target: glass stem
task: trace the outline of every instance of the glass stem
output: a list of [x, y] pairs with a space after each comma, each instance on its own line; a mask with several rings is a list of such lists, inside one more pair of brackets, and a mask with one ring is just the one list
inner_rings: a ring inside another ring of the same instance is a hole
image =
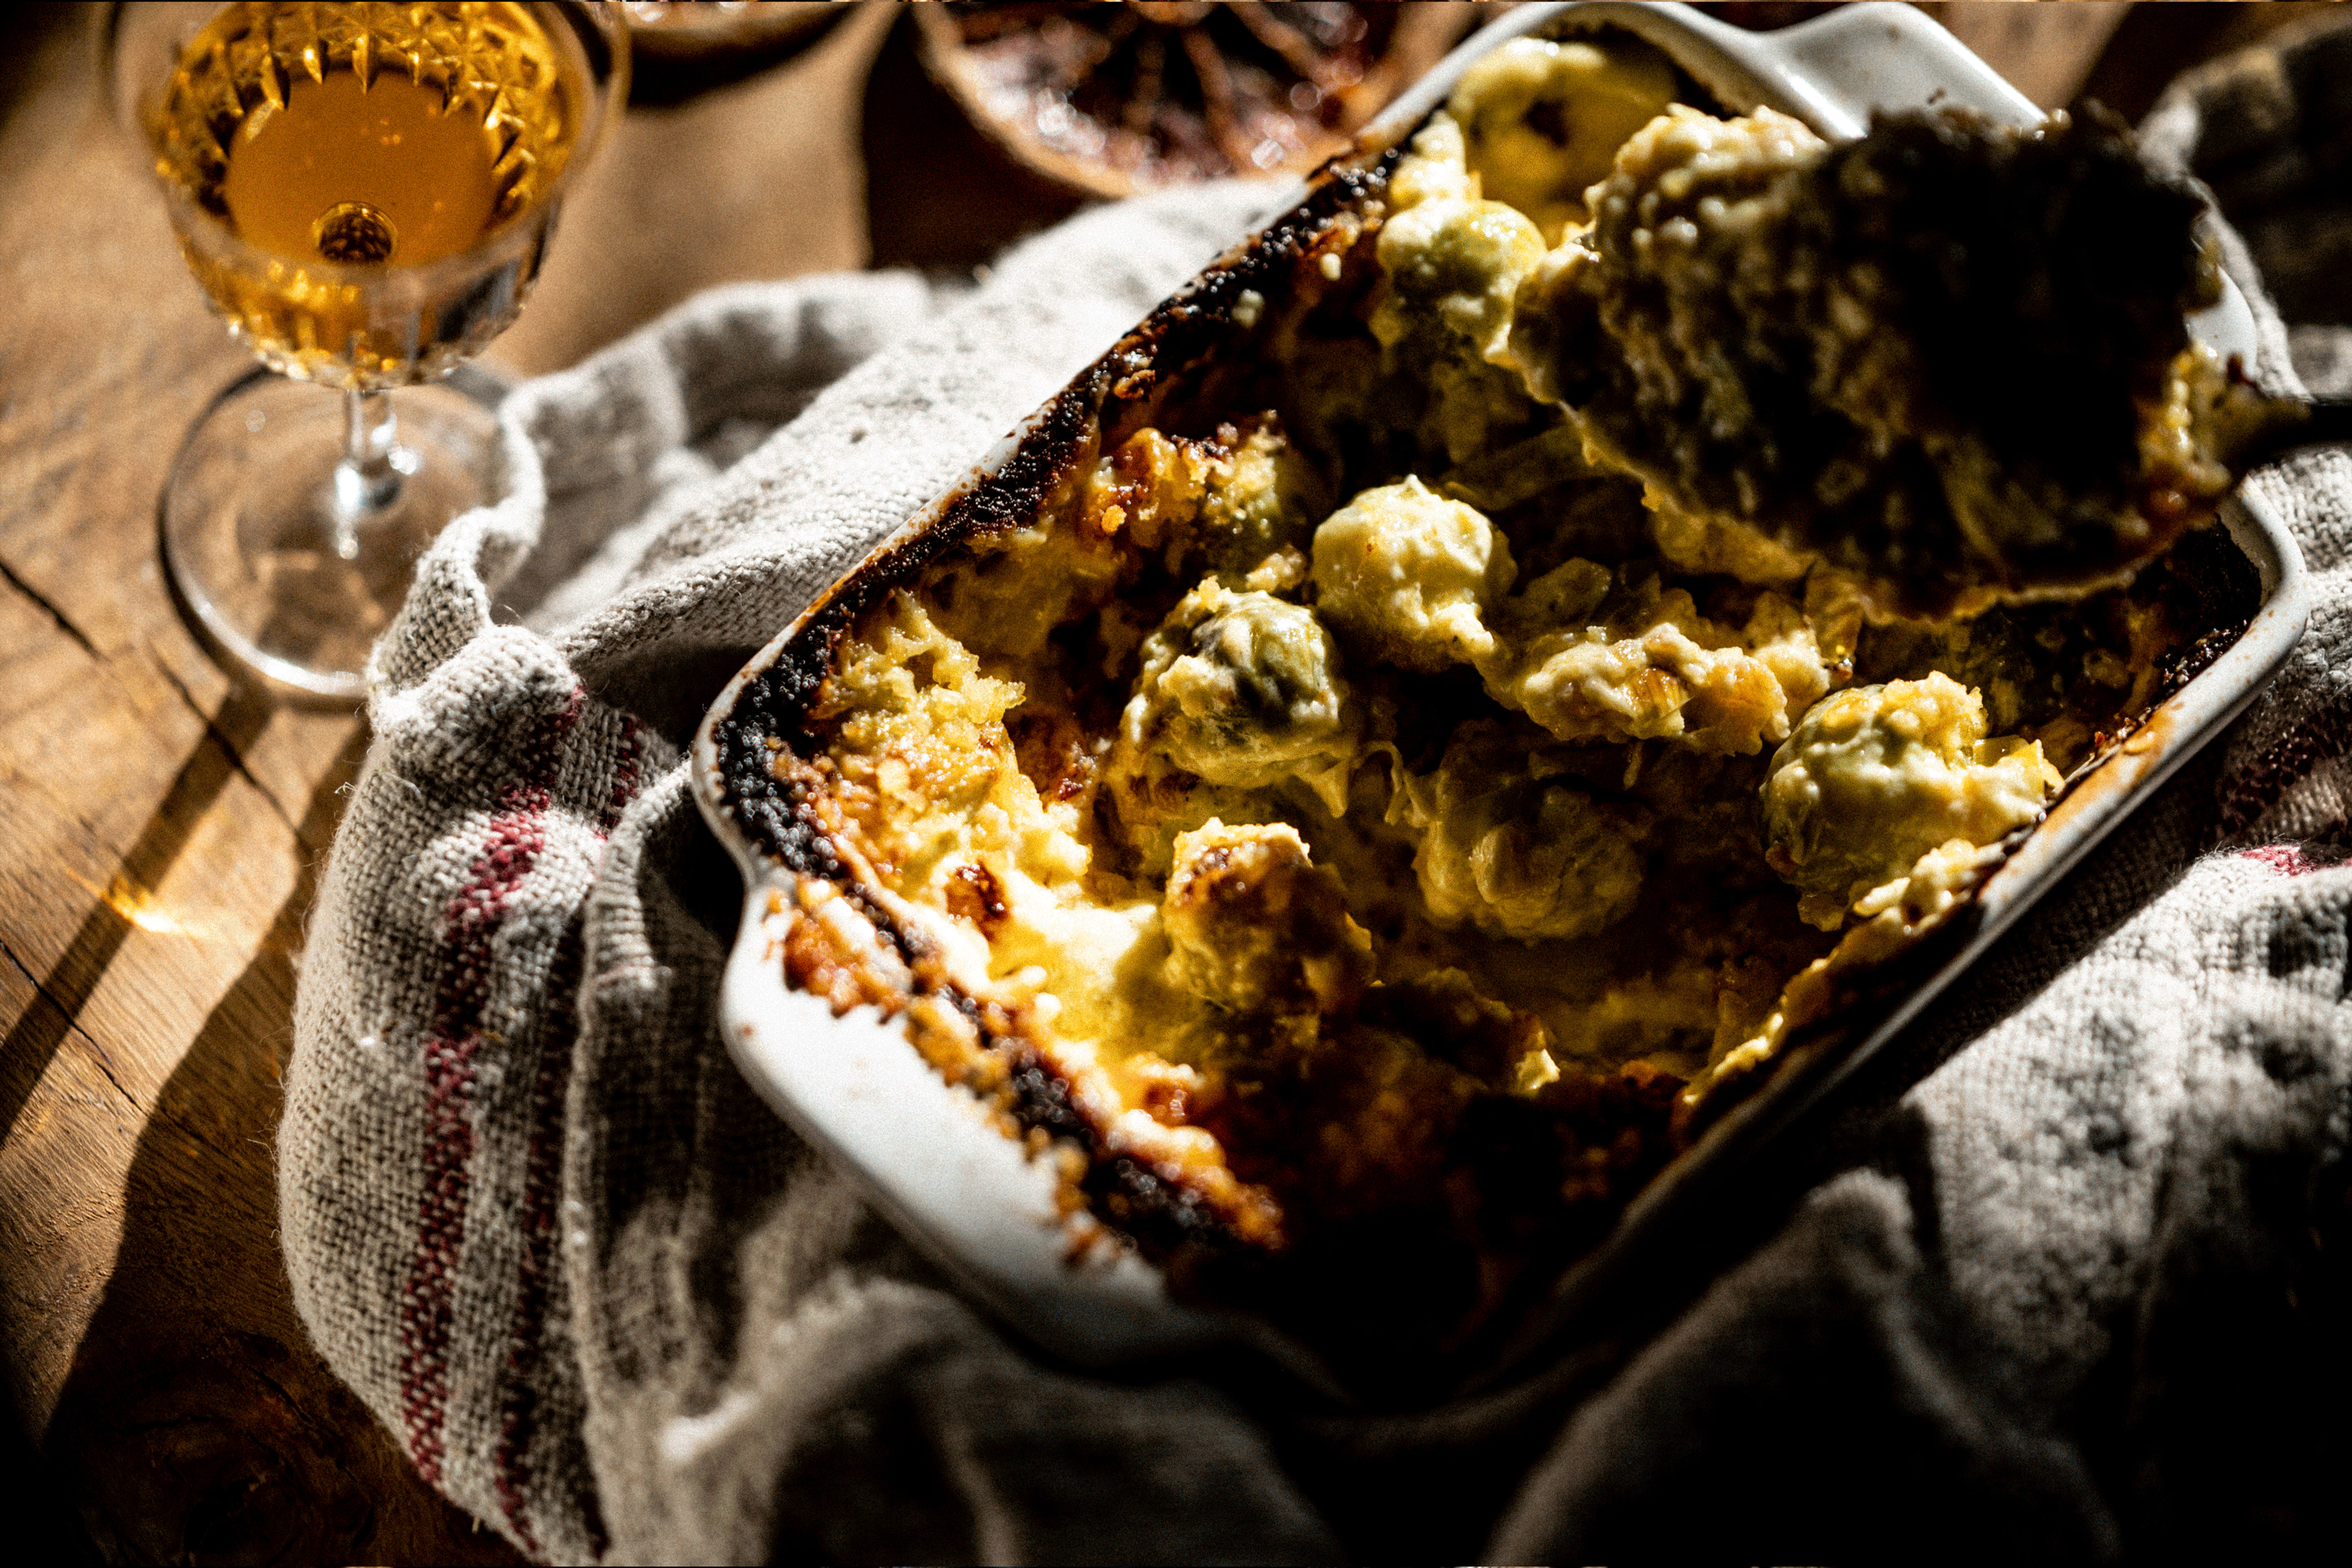
[[346, 389], [343, 394], [345, 408], [345, 451], [334, 472], [334, 550], [342, 560], [356, 559], [360, 549], [358, 529], [385, 512], [398, 500], [404, 475], [394, 417], [388, 393]]

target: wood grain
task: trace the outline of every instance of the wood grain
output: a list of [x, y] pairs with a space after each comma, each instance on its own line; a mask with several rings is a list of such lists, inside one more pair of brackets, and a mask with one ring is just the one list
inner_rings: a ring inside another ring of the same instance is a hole
[[[180, 437], [209, 397], [250, 363], [211, 316], [180, 263], [157, 192], [96, 102], [89, 17], [49, 11], [12, 22], [0, 149], [0, 1386], [38, 1451], [40, 1489], [10, 1466], [11, 1520], [33, 1519], [31, 1538], [119, 1562], [512, 1562], [513, 1553], [419, 1482], [393, 1440], [309, 1349], [278, 1257], [273, 1151], [301, 927], [366, 732], [354, 715], [285, 709], [215, 668], [181, 625], [155, 562], [154, 501]], [[856, 17], [790, 66], [677, 107], [628, 115], [575, 194], [537, 295], [494, 357], [510, 374], [560, 368], [711, 282], [859, 265], [865, 247], [854, 98], [886, 16]]]
[[212, 666], [181, 627], [153, 561], [153, 500], [180, 433], [210, 392], [244, 365], [189, 283], [145, 176], [96, 110], [85, 26], [48, 28], [0, 142], [0, 646], [8, 675], [0, 694], [0, 1306], [6, 1321], [5, 1389], [93, 1544], [110, 1561], [506, 1557], [414, 1479], [398, 1452], [308, 1350], [277, 1259], [271, 1148], [300, 920], [361, 737], [352, 717], [281, 710]]

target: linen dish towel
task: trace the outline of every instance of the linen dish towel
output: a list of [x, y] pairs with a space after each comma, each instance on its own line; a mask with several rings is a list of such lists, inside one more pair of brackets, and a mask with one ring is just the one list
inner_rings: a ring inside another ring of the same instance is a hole
[[[1885, 1055], [1888, 1089], [1842, 1121], [1796, 1199], [1646, 1321], [1514, 1390], [1417, 1419], [1292, 1418], [1209, 1374], [1095, 1380], [1045, 1365], [969, 1306], [740, 1080], [713, 1027], [740, 882], [692, 806], [681, 747], [719, 686], [804, 604], [1265, 210], [1266, 189], [1224, 184], [1100, 208], [1016, 248], [965, 290], [887, 273], [731, 287], [703, 296], [574, 370], [520, 387], [503, 407], [506, 500], [457, 521], [431, 549], [372, 669], [373, 746], [339, 833], [303, 958], [280, 1151], [283, 1236], [298, 1305], [320, 1351], [399, 1438], [424, 1477], [539, 1561], [1583, 1561], [1708, 1547], [2100, 1560], [2340, 1534], [2346, 1436], [2303, 1420], [2352, 1393], [2346, 1152], [2352, 1128], [2352, 868], [2337, 868], [2352, 791], [2352, 453], [2306, 451], [2249, 481], [2296, 531], [2318, 592], [2305, 642], [2255, 706]], [[2145, 127], [2147, 144], [2232, 195], [2225, 257], [2263, 324], [2262, 380], [2352, 390], [2352, 310], [2313, 269], [2282, 321], [2257, 276], [2352, 230], [2352, 29], [2322, 29], [2183, 81]]]

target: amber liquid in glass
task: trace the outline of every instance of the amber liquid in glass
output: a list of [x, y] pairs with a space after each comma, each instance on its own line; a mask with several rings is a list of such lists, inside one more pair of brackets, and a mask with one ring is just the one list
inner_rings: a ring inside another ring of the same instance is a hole
[[441, 296], [384, 289], [374, 269], [414, 269], [464, 254], [545, 199], [572, 149], [586, 100], [583, 65], [522, 5], [470, 1], [411, 5], [239, 4], [227, 6], [184, 51], [153, 121], [159, 168], [168, 182], [268, 259], [260, 265], [182, 224], [190, 266], [234, 330], [278, 369], [301, 378], [371, 390], [433, 377], [475, 351], [510, 321], [538, 265], [535, 243], [478, 279], [452, 273]]
[[478, 119], [446, 112], [439, 94], [401, 73], [383, 72], [364, 89], [355, 72], [330, 71], [322, 83], [299, 78], [291, 83], [287, 107], [268, 116], [251, 134], [240, 133], [221, 191], [233, 226], [249, 244], [289, 258], [417, 265], [463, 251], [488, 232], [498, 196], [489, 141]]

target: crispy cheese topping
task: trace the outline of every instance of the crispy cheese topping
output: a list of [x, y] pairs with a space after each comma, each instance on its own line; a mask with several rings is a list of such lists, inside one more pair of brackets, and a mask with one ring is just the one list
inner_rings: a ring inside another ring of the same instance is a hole
[[[2102, 734], [2156, 699], [2175, 655], [2225, 617], [2182, 584], [2181, 553], [2080, 605], [1999, 605], [1973, 620], [1870, 618], [2011, 590], [2034, 550], [1978, 526], [2021, 483], [2018, 530], [2064, 508], [2005, 447], [1937, 425], [1943, 392], [1900, 334], [1916, 283], [1879, 252], [1842, 251], [1819, 225], [1921, 201], [1892, 137], [1853, 153], [1769, 112], [1729, 122], [1667, 104], [1679, 79], [1645, 46], [1524, 41], [1490, 56], [1415, 138], [1387, 186], [1303, 248], [1293, 283], [1255, 296], [1246, 356], [1160, 387], [1162, 427], [1133, 429], [1064, 477], [1026, 525], [950, 539], [913, 584], [862, 614], [778, 770], [866, 896], [912, 935], [877, 958], [873, 928], [811, 903], [787, 960], [839, 1008], [903, 994], [920, 1049], [1020, 1113], [1082, 1203], [1213, 1298], [1192, 1267], [1236, 1247], [1284, 1281], [1286, 1320], [1387, 1364], [1405, 1320], [1426, 1344], [1456, 1343], [1530, 1258], [1588, 1245], [1702, 1119], [1773, 1068], [1790, 1038], [1848, 1003], [1852, 977], [1916, 946], [1966, 900], [2055, 790]], [[2143, 467], [2187, 497], [2217, 484], [2207, 434], [2231, 411], [2225, 371], [2191, 354], [2121, 400]]]

